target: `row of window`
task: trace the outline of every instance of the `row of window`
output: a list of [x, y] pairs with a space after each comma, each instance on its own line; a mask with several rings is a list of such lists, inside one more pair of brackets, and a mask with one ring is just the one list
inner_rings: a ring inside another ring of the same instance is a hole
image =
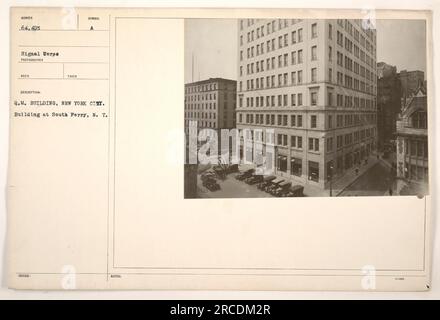
[[[280, 74], [268, 75], [265, 77], [259, 77], [246, 80], [246, 86], [245, 91], [259, 90], [287, 86], [292, 86], [304, 84], [303, 77], [303, 70], [299, 70], [290, 72], [290, 80], [289, 77], [289, 73], [285, 72]], [[341, 72], [337, 72], [337, 85], [368, 94], [375, 94], [375, 86], [351, 76], [345, 75]], [[315, 83], [318, 81], [317, 76], [317, 68], [310, 68], [310, 83]], [[328, 80], [331, 84], [333, 81], [333, 70], [329, 67], [328, 74]], [[239, 92], [243, 92], [243, 82], [239, 80]]]
[[187, 86], [185, 89], [185, 93], [189, 93], [204, 92], [215, 90], [217, 90], [217, 84], [215, 83], [209, 83], [211, 84], [197, 85]]
[[[368, 24], [366, 20], [354, 20], [356, 24], [360, 27], [359, 29], [353, 26], [349, 20], [337, 19], [337, 23], [340, 27], [344, 28], [347, 33], [354, 38], [355, 41], [357, 42], [369, 52], [373, 53], [375, 47], [369, 42], [367, 38], [369, 38], [373, 44], [376, 42], [376, 36]], [[360, 33], [360, 29], [364, 31], [367, 37]]]
[[[338, 18], [337, 24], [347, 32], [351, 37], [368, 51], [373, 53], [374, 47], [367, 39], [368, 37], [374, 44], [375, 40], [375, 35], [372, 31], [365, 23], [356, 21], [360, 28], [354, 27], [350, 21], [346, 20], [344, 26], [344, 20]], [[255, 29], [247, 32], [247, 41], [248, 43], [263, 37], [272, 33], [289, 27], [289, 19], [278, 19], [278, 25], [276, 24], [276, 20], [273, 20], [261, 25]], [[311, 38], [317, 38], [317, 24], [313, 23], [311, 27]], [[329, 22], [328, 35], [329, 39], [332, 39], [333, 31], [333, 25]], [[292, 26], [303, 20], [300, 19], [290, 19]], [[255, 23], [255, 19], [248, 19], [248, 27]], [[244, 22], [242, 19], [240, 22], [240, 31], [243, 31]], [[365, 31], [366, 37], [360, 32], [361, 28]], [[243, 45], [243, 38], [240, 38], [240, 44]], [[302, 29], [300, 29], [302, 35]]]
[[185, 109], [188, 110], [216, 110], [216, 103], [214, 102], [212, 103], [188, 103], [185, 105]]
[[[212, 112], [194, 112], [190, 111], [192, 112], [185, 112], [185, 118], [189, 118], [206, 119], [216, 119], [216, 113]], [[225, 114], [226, 116], [226, 113]]]
[[[363, 140], [370, 138], [372, 135], [373, 128], [366, 129], [343, 135], [336, 136], [336, 148], [339, 149], [346, 147]], [[277, 134], [277, 145], [281, 147], [289, 147], [289, 136], [290, 138], [290, 147], [296, 149], [303, 149], [303, 138], [302, 136], [282, 134]], [[320, 147], [319, 138], [310, 137], [308, 140], [308, 151], [315, 152], [320, 152]], [[334, 144], [333, 137], [326, 138], [326, 152], [334, 152]]]
[[[217, 94], [215, 93], [210, 93], [202, 94], [198, 93], [200, 94], [187, 94], [185, 97], [185, 101], [192, 101], [190, 102], [197, 101], [201, 101], [216, 100], [217, 98]], [[234, 91], [228, 92], [224, 92], [222, 97], [226, 100], [229, 98], [234, 99], [236, 98], [236, 94], [235, 89]], [[219, 98], [221, 97], [221, 93], [219, 93]]]
[[[266, 96], [246, 97], [245, 106], [243, 104], [243, 97], [239, 96], [239, 101], [238, 108], [249, 107], [274, 107], [303, 106], [303, 93], [298, 93], [296, 94], [290, 94], [290, 102], [288, 94]], [[327, 106], [347, 107], [346, 108], [376, 109], [376, 99], [368, 99], [355, 96], [336, 94], [336, 101], [334, 101], [334, 92], [327, 92]], [[310, 106], [318, 106], [318, 90], [310, 90]]]
[[[296, 114], [290, 115], [290, 123], [289, 120], [289, 115], [276, 114], [246, 114], [244, 118], [242, 113], [238, 113], [238, 123], [244, 124], [261, 125], [271, 125], [296, 127], [300, 128], [303, 127], [303, 115], [298, 115]], [[327, 125], [329, 129], [364, 125], [374, 125], [376, 122], [376, 114], [373, 113], [369, 114], [344, 114], [346, 115], [338, 114], [336, 116], [336, 123], [333, 115], [327, 115]], [[310, 115], [309, 128], [317, 128], [317, 115]]]
[[[342, 173], [343, 167], [347, 170], [353, 167], [354, 164], [359, 164], [361, 159], [362, 159], [369, 155], [370, 151], [374, 148], [374, 144], [367, 144], [367, 148], [353, 152], [348, 153], [343, 156], [338, 156], [336, 160], [336, 168], [334, 168], [333, 160], [327, 161], [327, 179], [331, 179], [331, 174], [335, 173]], [[290, 162], [290, 175], [301, 177], [303, 173], [302, 158], [296, 157], [291, 157]], [[319, 166], [319, 162], [309, 161], [307, 162], [308, 166], [308, 180], [319, 182], [320, 173]], [[287, 156], [278, 156], [277, 161], [277, 170], [282, 172], [287, 173]], [[425, 175], [427, 178], [427, 169]], [[313, 141], [308, 143], [313, 144]]]
[[[200, 128], [216, 128], [216, 121], [208, 121], [204, 120], [206, 121], [198, 121], [197, 124], [199, 127]], [[185, 120], [185, 127], [188, 128], [189, 126], [189, 121], [191, 120]], [[227, 127], [226, 121], [224, 124], [224, 127]]]
[[[254, 56], [258, 56], [265, 53], [265, 47], [267, 53], [279, 49], [289, 46], [288, 32], [286, 34], [278, 36], [277, 46], [276, 43], [276, 38], [269, 39], [251, 47], [247, 48], [247, 59], [253, 58]], [[345, 49], [356, 57], [361, 59], [361, 61], [366, 63], [369, 67], [375, 67], [375, 60], [357, 45], [352, 42], [348, 37], [344, 37], [343, 33], [337, 30], [337, 44]], [[301, 28], [291, 32], [291, 40], [290, 42], [292, 45], [303, 42], [303, 29]], [[374, 46], [367, 41], [364, 40], [367, 51], [374, 55], [375, 51]], [[311, 38], [317, 37], [317, 26], [315, 22], [312, 26]], [[247, 32], [248, 42], [252, 42], [254, 39], [253, 35], [254, 31]], [[329, 23], [329, 39], [332, 39], [332, 25]], [[243, 50], [240, 50], [240, 61], [243, 61]], [[240, 37], [240, 45], [243, 46], [243, 34]], [[259, 33], [260, 27], [257, 30], [257, 36]]]
[[[247, 41], [248, 43], [265, 36], [265, 32], [267, 36], [268, 35], [274, 32], [281, 30], [288, 27], [289, 23], [288, 19], [278, 19], [278, 30], [276, 28], [276, 21], [274, 20], [270, 21], [251, 31], [247, 32]], [[317, 25], [316, 23], [312, 25], [312, 38], [317, 37]], [[291, 25], [294, 25], [301, 21], [301, 19], [291, 19]], [[243, 19], [240, 22], [240, 30], [243, 30]], [[302, 28], [298, 30], [300, 35], [301, 40], [302, 42]], [[243, 45], [243, 35], [240, 38], [240, 45]], [[252, 21], [253, 19], [247, 20]]]
[[428, 159], [428, 144], [426, 140], [406, 139], [405, 140], [405, 146], [406, 154], [415, 157], [426, 159]]

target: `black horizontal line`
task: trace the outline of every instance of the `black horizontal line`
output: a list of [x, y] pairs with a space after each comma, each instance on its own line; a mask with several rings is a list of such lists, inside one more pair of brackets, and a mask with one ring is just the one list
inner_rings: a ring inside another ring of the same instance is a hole
[[109, 30], [105, 29], [104, 30], [92, 29], [94, 30], [86, 29], [79, 30], [75, 29], [49, 29], [31, 30], [25, 30], [19, 29], [19, 31], [35, 32], [46, 31], [83, 31], [100, 32], [109, 32]]
[[[236, 273], [232, 274], [224, 273], [163, 273], [141, 273], [137, 272], [129, 273], [109, 272], [110, 275], [161, 275], [159, 276], [167, 275], [171, 275], [206, 276], [210, 275], [219, 276], [317, 276], [324, 277], [326, 276], [331, 277], [338, 276], [345, 277], [343, 276], [361, 277], [365, 275], [361, 274], [300, 274], [288, 273], [280, 274], [258, 273]], [[66, 273], [34, 272], [35, 273], [17, 272], [16, 275], [65, 275]], [[404, 275], [400, 274], [384, 275], [376, 275], [374, 276], [381, 277], [424, 277], [427, 275]], [[103, 272], [101, 273], [74, 273], [80, 275], [106, 275], [108, 274]]]
[[[141, 267], [125, 266], [114, 266], [115, 269], [159, 269], [170, 270], [174, 269], [187, 270], [267, 270], [271, 271], [275, 270], [286, 271], [362, 271], [362, 269], [345, 268], [320, 268], [322, 269], [316, 268], [282, 268], [260, 267], [222, 267], [204, 267], [200, 268], [186, 267], [145, 267], [139, 266]], [[421, 272], [426, 270], [420, 269], [377, 269], [374, 271], [385, 272], [396, 272], [400, 271], [411, 272]]]
[[110, 80], [107, 78], [16, 78], [19, 80]]
[[109, 62], [94, 62], [86, 61], [82, 62], [78, 61], [73, 62], [65, 61], [57, 62], [51, 61], [53, 62], [43, 61], [18, 61], [18, 63], [37, 63], [54, 64], [91, 64], [109, 64]]
[[70, 47], [87, 48], [87, 47], [94, 48], [108, 48], [109, 46], [88, 45], [87, 45], [19, 45], [19, 47]]

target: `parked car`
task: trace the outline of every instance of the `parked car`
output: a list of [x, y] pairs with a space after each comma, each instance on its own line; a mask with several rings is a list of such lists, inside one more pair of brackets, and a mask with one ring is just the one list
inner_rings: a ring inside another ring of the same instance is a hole
[[303, 193], [304, 187], [300, 185], [294, 185], [293, 187], [292, 185], [288, 191], [285, 196], [288, 197], [303, 197], [304, 195]]
[[207, 188], [207, 189], [211, 191], [215, 191], [220, 189], [220, 186], [215, 179], [215, 178], [208, 176], [204, 176], [206, 177], [202, 177], [202, 185]]
[[281, 197], [282, 196], [288, 192], [290, 187], [291, 187], [292, 183], [288, 181], [283, 181], [285, 182], [280, 183], [276, 189], [272, 189], [271, 194], [277, 197]]
[[250, 177], [246, 178], [245, 181], [247, 184], [251, 185], [262, 182], [263, 180], [263, 175], [257, 174], [259, 175], [255, 174]]
[[264, 191], [271, 193], [272, 191], [277, 189], [280, 183], [284, 182], [284, 179], [282, 178], [275, 178], [277, 179], [272, 180], [270, 184], [269, 185], [265, 187]]
[[255, 169], [249, 169], [245, 171], [240, 173], [235, 177], [236, 179], [241, 181], [253, 175], [255, 171]]
[[238, 172], [239, 171], [239, 167], [238, 164], [232, 164], [227, 167], [227, 171], [228, 175], [230, 173]]
[[202, 182], [207, 179], [210, 178], [215, 179], [216, 177], [216, 173], [214, 171], [210, 170], [209, 170], [202, 173], [201, 178]]
[[263, 181], [258, 184], [257, 187], [258, 189], [263, 190], [268, 186], [269, 186], [274, 179], [276, 179], [276, 176], [272, 175], [268, 175], [270, 176], [265, 176], [263, 177]]

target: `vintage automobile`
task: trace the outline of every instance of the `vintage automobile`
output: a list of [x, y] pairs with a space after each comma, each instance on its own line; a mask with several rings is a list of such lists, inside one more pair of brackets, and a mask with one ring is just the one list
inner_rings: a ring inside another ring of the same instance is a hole
[[213, 177], [207, 176], [203, 177], [202, 175], [202, 185], [208, 189], [208, 190], [212, 191], [216, 191], [220, 189], [220, 186]]
[[255, 174], [250, 177], [249, 177], [244, 180], [247, 184], [251, 185], [262, 182], [263, 180], [263, 175], [257, 174]]
[[264, 190], [266, 186], [270, 185], [272, 180], [276, 179], [276, 176], [272, 175], [268, 175], [270, 176], [264, 176], [262, 182], [258, 183], [257, 188], [261, 190]]
[[277, 197], [281, 197], [288, 192], [290, 187], [291, 187], [292, 183], [288, 181], [283, 181], [285, 182], [280, 183], [276, 189], [272, 189], [271, 194]]
[[273, 180], [272, 180], [270, 184], [269, 185], [265, 187], [264, 191], [265, 191], [271, 194], [272, 190], [276, 190], [278, 188], [279, 184], [285, 181], [283, 178], [277, 178]]
[[201, 174], [201, 178], [202, 182], [207, 179], [210, 178], [211, 178], [215, 179], [216, 177], [216, 173], [214, 171], [210, 170], [208, 170]]
[[227, 167], [227, 171], [228, 175], [230, 173], [238, 172], [239, 170], [238, 164], [232, 164]]
[[304, 195], [303, 193], [304, 187], [300, 185], [293, 185], [295, 186], [291, 186], [287, 193], [283, 196], [288, 197], [303, 197]]
[[247, 178], [252, 176], [254, 174], [255, 170], [256, 169], [249, 169], [245, 171], [240, 173], [235, 177], [236, 179], [241, 181]]

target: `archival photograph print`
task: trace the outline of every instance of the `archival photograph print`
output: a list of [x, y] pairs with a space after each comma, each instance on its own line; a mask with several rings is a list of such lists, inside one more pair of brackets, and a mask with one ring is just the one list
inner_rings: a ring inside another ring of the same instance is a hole
[[185, 133], [184, 198], [247, 198], [270, 197], [374, 196], [425, 195], [429, 193], [428, 154], [426, 20], [376, 20], [373, 16], [363, 19], [185, 19], [185, 90], [184, 113]]

